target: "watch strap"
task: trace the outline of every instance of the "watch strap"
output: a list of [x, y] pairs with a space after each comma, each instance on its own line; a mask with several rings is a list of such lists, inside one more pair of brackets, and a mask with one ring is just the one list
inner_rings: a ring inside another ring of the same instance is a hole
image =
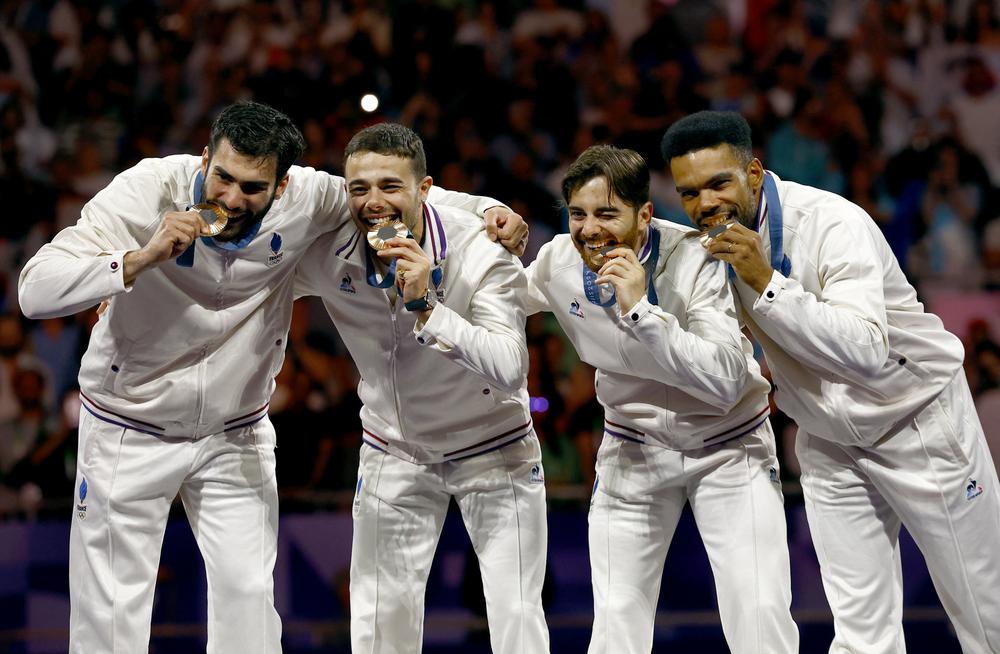
[[423, 297], [403, 303], [406, 311], [422, 311], [433, 308], [435, 300], [434, 292], [429, 289], [428, 288]]

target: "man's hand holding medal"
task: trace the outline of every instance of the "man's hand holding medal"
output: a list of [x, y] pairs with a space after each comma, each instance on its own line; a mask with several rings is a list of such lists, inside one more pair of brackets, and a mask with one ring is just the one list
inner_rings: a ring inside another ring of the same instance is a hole
[[131, 284], [140, 272], [177, 257], [187, 250], [196, 239], [202, 236], [216, 236], [226, 227], [231, 215], [225, 208], [215, 202], [203, 202], [186, 211], [173, 211], [165, 213], [155, 233], [148, 243], [140, 249], [126, 254], [123, 260], [123, 272], [126, 285]]
[[[374, 226], [367, 234], [368, 243], [376, 250], [377, 256], [387, 265], [392, 259], [396, 259], [395, 274], [395, 283], [404, 304], [420, 301], [428, 295], [432, 263], [423, 250], [410, 235], [403, 221], [388, 221]], [[418, 313], [420, 321], [426, 321], [432, 307], [429, 306]]]
[[603, 247], [599, 252], [604, 262], [598, 271], [596, 282], [600, 284], [611, 284], [614, 288], [619, 311], [623, 314], [632, 308], [644, 295], [646, 291], [646, 272], [632, 248], [622, 245]]

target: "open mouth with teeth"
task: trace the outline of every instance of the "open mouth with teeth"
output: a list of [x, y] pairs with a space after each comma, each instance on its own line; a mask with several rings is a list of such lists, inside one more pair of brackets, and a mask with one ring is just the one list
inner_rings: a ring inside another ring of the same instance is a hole
[[399, 213], [392, 212], [394, 213], [372, 214], [365, 215], [361, 217], [361, 221], [367, 225], [369, 229], [376, 228], [385, 223], [397, 222], [401, 220]]
[[587, 252], [592, 257], [604, 259], [606, 257], [607, 253], [621, 246], [621, 243], [611, 242], [603, 242], [599, 243], [585, 243], [584, 246]]
[[729, 223], [734, 219], [728, 211], [724, 213], [718, 213], [702, 219], [698, 223], [698, 225], [702, 231], [708, 231], [717, 226]]

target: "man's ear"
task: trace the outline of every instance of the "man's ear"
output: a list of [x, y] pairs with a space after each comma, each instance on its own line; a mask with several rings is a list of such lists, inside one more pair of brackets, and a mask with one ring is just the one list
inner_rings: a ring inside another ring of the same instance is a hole
[[754, 157], [749, 163], [746, 170], [748, 179], [755, 196], [759, 193], [763, 183], [764, 174], [764, 168], [760, 160]]
[[421, 201], [426, 201], [428, 193], [430, 189], [433, 184], [433, 180], [431, 176], [425, 176], [421, 181], [419, 185], [419, 192]]
[[207, 176], [207, 172], [210, 161], [209, 150], [207, 146], [205, 146], [202, 153], [201, 170], [203, 176]]
[[641, 229], [646, 229], [649, 225], [653, 216], [653, 206], [652, 202], [646, 202], [639, 210], [637, 216], [637, 227]]
[[275, 190], [274, 197], [276, 199], [280, 198], [284, 192], [288, 184], [290, 178], [287, 173], [283, 178], [277, 185]]

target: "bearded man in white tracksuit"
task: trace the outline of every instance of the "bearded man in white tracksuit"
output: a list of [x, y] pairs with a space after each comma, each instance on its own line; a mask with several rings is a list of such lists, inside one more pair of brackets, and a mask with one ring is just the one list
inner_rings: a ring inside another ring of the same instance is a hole
[[[179, 155], [145, 160], [121, 174], [84, 206], [79, 223], [60, 232], [25, 265], [18, 284], [21, 309], [30, 319], [70, 315], [111, 299], [93, 330], [79, 373], [82, 403], [75, 507], [70, 540], [70, 651], [75, 654], [147, 651], [159, 553], [171, 503], [179, 494], [205, 562], [208, 582], [208, 653], [280, 653], [280, 621], [273, 605], [273, 572], [278, 524], [274, 458], [275, 433], [266, 415], [275, 373], [280, 369], [291, 315], [293, 270], [314, 238], [349, 221], [344, 179], [292, 164], [305, 146], [300, 133], [286, 116], [265, 105], [250, 102], [227, 107], [213, 123], [211, 138], [201, 157]], [[437, 190], [441, 200], [481, 209], [498, 203]], [[189, 208], [204, 201], [215, 204], [201, 212]], [[223, 227], [216, 210], [228, 219]]]
[[651, 217], [648, 168], [639, 153], [607, 146], [593, 146], [569, 167], [561, 189], [568, 209], [570, 233], [545, 244], [528, 270], [527, 312], [552, 311], [582, 359], [596, 368], [596, 394], [605, 411], [604, 437], [597, 458], [597, 475], [589, 517], [589, 540], [595, 608], [590, 654], [650, 653], [663, 564], [684, 504], [689, 501], [714, 573], [723, 630], [733, 653], [790, 653], [798, 650], [798, 632], [790, 614], [790, 578], [784, 511], [767, 400], [768, 384], [761, 376], [748, 341], [741, 335], [723, 267], [706, 255], [693, 230]]
[[796, 446], [808, 519], [836, 629], [830, 652], [899, 653], [905, 651], [898, 535], [904, 524], [924, 555], [935, 586], [966, 654], [1000, 651], [1000, 488], [962, 369], [963, 348], [959, 339], [945, 330], [938, 316], [925, 312], [878, 227], [861, 208], [829, 192], [777, 179], [753, 157], [749, 126], [735, 113], [701, 112], [678, 121], [665, 133], [662, 148], [688, 215], [702, 230], [711, 229], [707, 252], [730, 265], [743, 320], [761, 344], [776, 386], [776, 402], [799, 426]]
[[[424, 593], [430, 567], [451, 498], [456, 500], [480, 563], [493, 651], [502, 654], [548, 653], [548, 635], [541, 603], [547, 540], [544, 479], [539, 444], [531, 424], [526, 387], [527, 359], [522, 295], [526, 281], [519, 261], [485, 236], [480, 219], [470, 213], [425, 202], [431, 183], [420, 137], [400, 124], [379, 124], [356, 133], [345, 150], [345, 171], [353, 224], [318, 240], [299, 264], [295, 293], [320, 295], [360, 372], [363, 437], [355, 502], [351, 574], [351, 640], [354, 653], [418, 653], [422, 648]], [[369, 232], [395, 222], [398, 236], [369, 239]]]

